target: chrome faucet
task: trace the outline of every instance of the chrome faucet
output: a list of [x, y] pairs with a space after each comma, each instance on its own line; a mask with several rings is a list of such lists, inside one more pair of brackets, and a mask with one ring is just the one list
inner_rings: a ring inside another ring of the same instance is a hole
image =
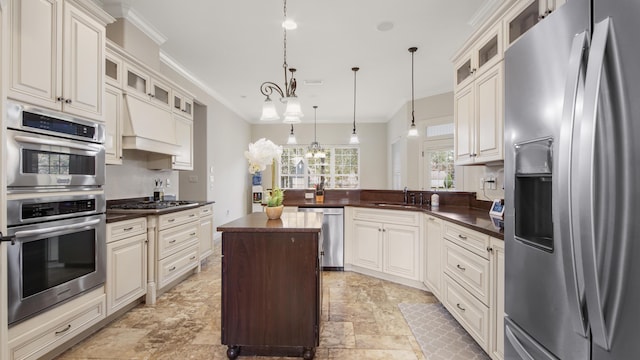
[[407, 204], [408, 202], [408, 187], [405, 186], [403, 191], [404, 195], [404, 203]]

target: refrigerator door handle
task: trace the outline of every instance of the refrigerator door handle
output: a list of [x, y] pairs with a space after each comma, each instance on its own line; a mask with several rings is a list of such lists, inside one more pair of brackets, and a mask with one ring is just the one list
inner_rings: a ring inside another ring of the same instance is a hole
[[544, 347], [512, 321], [508, 316], [506, 316], [504, 328], [505, 332], [505, 338], [518, 355], [521, 360], [560, 360], [546, 349]]
[[[560, 238], [569, 240], [561, 242], [562, 248], [564, 273], [570, 310], [570, 317], [574, 330], [583, 337], [587, 337], [587, 327], [583, 310], [584, 294], [578, 274], [580, 265], [576, 256], [579, 250], [575, 241], [578, 233], [573, 217], [574, 209], [572, 199], [572, 190], [575, 181], [581, 181], [576, 177], [572, 177], [572, 153], [574, 144], [578, 143], [575, 122], [578, 111], [577, 107], [579, 92], [584, 86], [584, 76], [586, 69], [585, 51], [588, 45], [586, 31], [575, 36], [572, 43], [569, 61], [569, 68], [565, 88], [565, 96], [563, 104], [563, 110], [558, 155], [558, 179], [557, 183], [558, 207], [554, 220], [559, 226]], [[559, 216], [565, 213], [569, 216]]]
[[630, 143], [629, 130], [624, 127], [631, 120], [626, 111], [627, 106], [622, 87], [623, 82], [616, 45], [612, 20], [608, 18], [595, 25], [589, 56], [589, 63], [586, 74], [583, 118], [580, 130], [580, 149], [578, 157], [578, 172], [582, 178], [578, 185], [578, 202], [582, 260], [586, 302], [593, 342], [605, 350], [611, 349], [625, 287], [627, 282], [631, 235], [627, 230], [635, 221], [630, 202], [634, 179], [630, 176], [631, 172], [618, 164], [630, 164], [625, 151]]

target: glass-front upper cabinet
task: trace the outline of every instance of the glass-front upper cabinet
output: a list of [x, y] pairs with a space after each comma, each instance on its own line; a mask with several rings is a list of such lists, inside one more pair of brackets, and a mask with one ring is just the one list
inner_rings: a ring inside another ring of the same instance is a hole
[[107, 49], [105, 53], [105, 79], [106, 83], [113, 85], [118, 88], [122, 88], [122, 60], [116, 55]]
[[173, 96], [173, 112], [193, 120], [193, 100], [185, 94], [181, 93], [174, 89]]
[[169, 109], [171, 105], [170, 101], [171, 99], [171, 87], [168, 85], [152, 77], [151, 80], [150, 92], [149, 95], [152, 101], [153, 101], [160, 105]]
[[514, 7], [504, 16], [505, 45], [505, 49], [507, 48], [522, 36], [526, 32], [547, 16], [553, 11], [566, 2], [566, 0], [527, 0], [525, 1], [518, 1]]
[[455, 87], [460, 88], [465, 86], [472, 81], [472, 79], [481, 74], [503, 59], [502, 42], [502, 24], [498, 24], [487, 31], [481, 38], [476, 41], [469, 52], [455, 63]]

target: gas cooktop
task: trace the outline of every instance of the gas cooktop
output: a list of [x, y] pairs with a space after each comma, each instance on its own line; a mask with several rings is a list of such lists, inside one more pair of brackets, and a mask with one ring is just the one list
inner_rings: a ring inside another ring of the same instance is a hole
[[158, 212], [163, 210], [189, 208], [198, 205], [198, 202], [181, 200], [168, 200], [166, 201], [140, 201], [110, 205], [107, 210], [110, 212]]

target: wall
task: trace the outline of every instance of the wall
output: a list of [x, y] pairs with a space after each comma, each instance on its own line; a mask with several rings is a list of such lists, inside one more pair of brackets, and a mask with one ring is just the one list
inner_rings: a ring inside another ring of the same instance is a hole
[[[411, 103], [407, 101], [394, 115], [387, 124], [387, 140], [388, 168], [391, 169], [391, 151], [393, 143], [398, 142], [404, 155], [400, 170], [402, 187], [406, 186], [412, 189], [421, 189], [419, 172], [421, 167], [420, 144], [423, 140], [423, 133], [417, 138], [408, 138], [407, 134], [411, 121]], [[478, 200], [490, 200], [498, 198], [504, 198], [504, 181], [503, 164], [488, 166], [469, 166], [457, 167], [456, 171], [462, 171], [463, 182], [461, 191], [476, 192]], [[416, 123], [427, 123], [431, 120], [449, 116], [453, 119], [453, 92], [449, 92], [415, 100], [415, 117]], [[485, 186], [484, 191], [480, 189], [480, 179], [490, 175], [497, 177], [497, 190], [490, 190]], [[390, 170], [387, 176], [387, 187], [391, 189], [392, 175]]]
[[129, 53], [146, 65], [155, 70], [159, 70], [160, 65], [159, 54], [159, 46], [150, 38], [135, 26], [126, 20], [119, 18], [114, 23], [107, 25], [107, 38], [111, 40], [123, 48]]
[[121, 199], [139, 197], [152, 196], [155, 185], [155, 179], [160, 178], [166, 186], [166, 180], [169, 179], [169, 184], [165, 189], [165, 195], [178, 195], [179, 178], [177, 171], [165, 170], [150, 170], [146, 168], [147, 154], [148, 153], [136, 150], [123, 150], [123, 165], [108, 165], [106, 169], [106, 176], [105, 193], [107, 200]]
[[[360, 187], [364, 189], [387, 189], [386, 176], [388, 172], [386, 159], [387, 155], [384, 145], [386, 141], [386, 123], [364, 123], [355, 125], [360, 142]], [[348, 144], [352, 130], [352, 124], [318, 124], [316, 138], [321, 146], [330, 145], [341, 145]], [[251, 125], [251, 143], [263, 137], [281, 145], [286, 144], [290, 129], [290, 125], [278, 121], [263, 125]], [[308, 146], [314, 139], [314, 126], [312, 121], [305, 118], [302, 123], [293, 125], [298, 145]], [[263, 175], [263, 182], [271, 178], [271, 172], [268, 168]]]

